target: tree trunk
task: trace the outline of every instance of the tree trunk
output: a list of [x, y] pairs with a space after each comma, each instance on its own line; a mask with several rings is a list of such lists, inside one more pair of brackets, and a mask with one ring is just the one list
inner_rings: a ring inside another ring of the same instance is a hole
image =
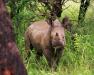
[[55, 0], [55, 2], [53, 4], [52, 9], [52, 13], [56, 15], [57, 17], [61, 17], [62, 9], [62, 0]]
[[90, 0], [81, 0], [80, 10], [79, 11], [78, 22], [79, 24], [83, 22], [85, 18], [85, 16], [87, 9], [90, 4]]
[[[50, 25], [52, 25], [52, 20], [53, 22], [56, 18], [57, 17], [61, 17], [62, 10], [62, 0], [37, 0], [40, 2], [44, 3], [46, 7], [47, 7], [50, 12], [48, 16], [47, 14], [47, 19]], [[65, 0], [63, 0], [64, 3]]]
[[4, 2], [2, 1], [4, 0], [0, 0], [0, 75], [27, 75], [27, 73], [24, 65], [20, 57], [18, 49], [15, 43], [15, 40], [13, 30], [12, 23], [8, 13], [7, 13]]

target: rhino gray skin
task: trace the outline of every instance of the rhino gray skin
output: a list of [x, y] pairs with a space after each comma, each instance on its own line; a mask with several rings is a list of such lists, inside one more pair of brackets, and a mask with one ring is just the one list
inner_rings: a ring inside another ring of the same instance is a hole
[[64, 18], [62, 23], [57, 19], [53, 21], [53, 24], [51, 25], [45, 20], [35, 22], [28, 27], [25, 33], [25, 46], [27, 54], [31, 51], [28, 51], [31, 49], [32, 51], [32, 48], [35, 48], [36, 55], [36, 59], [40, 60], [38, 59], [43, 55], [46, 57], [49, 67], [53, 69], [56, 69], [57, 66], [63, 51], [65, 44], [65, 36], [64, 29], [66, 24], [67, 27], [69, 23], [66, 23], [69, 21], [64, 19], [66, 18]]

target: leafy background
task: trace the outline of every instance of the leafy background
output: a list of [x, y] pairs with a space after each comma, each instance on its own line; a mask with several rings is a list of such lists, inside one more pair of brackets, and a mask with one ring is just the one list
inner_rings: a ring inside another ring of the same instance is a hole
[[[78, 25], [77, 21], [78, 19], [80, 3], [80, 1], [78, 0], [78, 3], [76, 3], [70, 0], [68, 0], [64, 6], [62, 6], [63, 8], [64, 9], [60, 18], [62, 20], [64, 16], [68, 16], [72, 23], [72, 31], [74, 32], [73, 36], [75, 37], [74, 40], [76, 41], [72, 42], [71, 37], [71, 33], [66, 30], [65, 29], [66, 37], [66, 46], [64, 50], [63, 54], [56, 72], [52, 72], [49, 70], [48, 70], [49, 68], [47, 64], [47, 62], [44, 56], [42, 57], [40, 62], [38, 63], [36, 63], [35, 58], [34, 49], [31, 53], [31, 57], [27, 60], [25, 60], [26, 54], [25, 54], [24, 37], [24, 32], [25, 32], [27, 27], [33, 22], [39, 20], [47, 18], [45, 16], [41, 16], [46, 12], [48, 12], [44, 6], [42, 3], [42, 5], [36, 0], [18, 0], [18, 1], [15, 5], [17, 6], [11, 7], [10, 6], [12, 1], [10, 0], [11, 1], [7, 3], [7, 6], [8, 10], [10, 13], [15, 11], [16, 10], [18, 10], [18, 12], [16, 11], [14, 14], [16, 15], [12, 17], [12, 18], [14, 29], [14, 30], [16, 37], [16, 42], [20, 51], [20, 53], [22, 57], [28, 72], [28, 75], [94, 75], [94, 41], [94, 7], [94, 1], [92, 0], [91, 1], [90, 5], [86, 14], [85, 20], [86, 21], [80, 24], [82, 25]], [[67, 9], [65, 8], [68, 7]], [[11, 9], [14, 8], [16, 9]]]

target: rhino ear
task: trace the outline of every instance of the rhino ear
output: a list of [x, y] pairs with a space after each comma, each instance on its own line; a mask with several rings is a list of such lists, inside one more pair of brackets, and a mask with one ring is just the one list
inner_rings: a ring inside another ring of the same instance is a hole
[[62, 26], [69, 31], [71, 30], [71, 27], [72, 25], [68, 17], [64, 17], [62, 21]]

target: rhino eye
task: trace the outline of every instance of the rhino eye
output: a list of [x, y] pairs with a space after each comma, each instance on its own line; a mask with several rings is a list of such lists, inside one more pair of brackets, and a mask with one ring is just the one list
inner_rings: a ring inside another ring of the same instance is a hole
[[64, 39], [64, 35], [62, 38]]

